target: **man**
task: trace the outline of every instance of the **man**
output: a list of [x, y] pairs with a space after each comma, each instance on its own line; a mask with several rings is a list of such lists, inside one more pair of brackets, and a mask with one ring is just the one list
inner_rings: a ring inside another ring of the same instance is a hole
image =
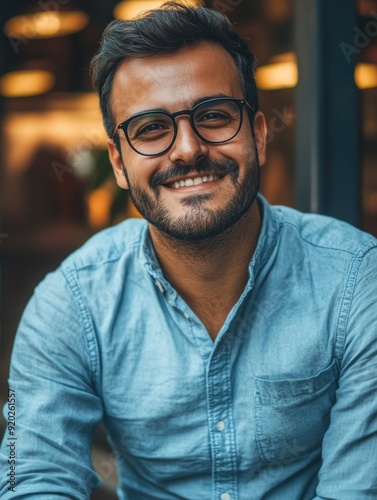
[[[257, 102], [253, 56], [223, 15], [210, 10], [170, 4], [136, 21], [111, 23], [92, 66], [108, 136], [109, 155], [119, 187], [129, 190], [134, 203], [146, 220], [128, 220], [95, 236], [41, 283], [23, 315], [14, 348], [9, 386], [16, 393], [17, 435], [16, 493], [9, 493], [3, 483], [0, 498], [88, 498], [97, 481], [89, 460], [93, 430], [102, 417], [119, 465], [119, 497], [123, 499], [249, 500], [254, 499], [326, 499], [353, 500], [377, 498], [377, 243], [374, 238], [333, 219], [270, 206], [258, 193], [259, 167], [265, 163], [266, 124]], [[3, 456], [8, 455], [4, 439]]]

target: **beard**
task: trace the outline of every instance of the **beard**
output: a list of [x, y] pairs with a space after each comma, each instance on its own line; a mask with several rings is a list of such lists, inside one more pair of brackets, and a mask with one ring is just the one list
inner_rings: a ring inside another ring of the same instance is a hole
[[[162, 172], [157, 172], [151, 177], [149, 184], [153, 194], [150, 194], [135, 184], [130, 183], [125, 166], [123, 168], [128, 184], [130, 196], [139, 213], [152, 225], [167, 235], [175, 239], [188, 242], [196, 242], [214, 238], [230, 228], [247, 212], [256, 198], [259, 189], [260, 175], [260, 168], [257, 156], [248, 165], [244, 181], [240, 182], [239, 177], [239, 166], [234, 160], [214, 161], [207, 159], [199, 161], [192, 165], [177, 164]], [[212, 193], [189, 195], [182, 198], [180, 202], [187, 208], [186, 213], [178, 218], [161, 203], [160, 194], [161, 184], [166, 183], [172, 178], [189, 174], [190, 172], [211, 174], [228, 175], [235, 190], [232, 196], [223, 207], [215, 210], [207, 207], [205, 203], [213, 197]]]

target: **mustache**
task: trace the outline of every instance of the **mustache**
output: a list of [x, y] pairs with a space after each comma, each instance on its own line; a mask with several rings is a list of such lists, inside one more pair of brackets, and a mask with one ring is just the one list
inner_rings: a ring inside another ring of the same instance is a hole
[[231, 159], [220, 161], [211, 160], [206, 158], [192, 164], [172, 164], [170, 167], [163, 171], [158, 171], [153, 174], [149, 182], [150, 187], [155, 190], [159, 184], [165, 184], [169, 183], [170, 179], [181, 176], [185, 176], [192, 172], [200, 174], [201, 173], [223, 175], [229, 174], [234, 179], [238, 178], [239, 170], [238, 163]]

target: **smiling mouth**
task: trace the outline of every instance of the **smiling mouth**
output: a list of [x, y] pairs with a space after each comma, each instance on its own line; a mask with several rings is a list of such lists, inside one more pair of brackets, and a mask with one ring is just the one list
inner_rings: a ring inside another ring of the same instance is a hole
[[219, 178], [225, 177], [222, 175], [212, 174], [210, 175], [198, 176], [191, 178], [182, 179], [166, 184], [165, 185], [170, 188], [175, 189], [186, 187], [194, 186], [209, 182], [215, 181], [221, 179]]

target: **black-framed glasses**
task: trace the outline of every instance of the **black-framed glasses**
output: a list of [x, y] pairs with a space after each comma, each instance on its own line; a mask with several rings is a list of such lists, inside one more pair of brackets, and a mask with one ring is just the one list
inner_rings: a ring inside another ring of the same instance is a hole
[[206, 100], [196, 105], [191, 109], [182, 110], [171, 114], [165, 111], [155, 110], [145, 111], [131, 117], [118, 125], [115, 129], [112, 138], [116, 135], [118, 129], [122, 129], [131, 148], [140, 155], [147, 156], [155, 156], [165, 153], [173, 144], [177, 135], [177, 126], [175, 118], [181, 115], [189, 115], [191, 127], [200, 139], [208, 143], [217, 144], [228, 142], [236, 136], [241, 128], [243, 120], [243, 108], [245, 104], [254, 112], [252, 106], [244, 99], [221, 97]]

